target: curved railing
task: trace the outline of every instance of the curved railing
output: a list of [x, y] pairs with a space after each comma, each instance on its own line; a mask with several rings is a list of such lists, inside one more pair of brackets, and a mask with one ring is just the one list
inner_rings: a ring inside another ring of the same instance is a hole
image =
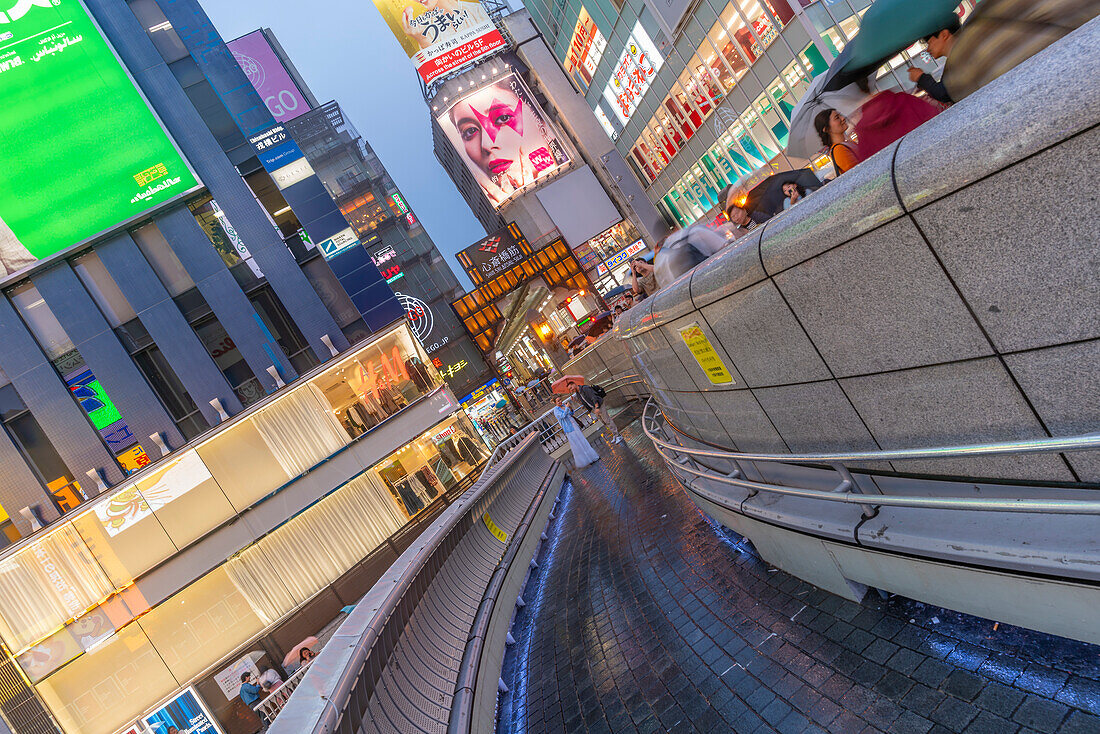
[[[1100, 434], [974, 445], [805, 455], [742, 453], [687, 446], [671, 438], [653, 416], [656, 406], [651, 400], [643, 412], [643, 429], [674, 473], [703, 478], [757, 492], [766, 492], [831, 502], [856, 504], [864, 508], [864, 517], [874, 517], [879, 506], [910, 507], [914, 508], [1006, 512], [1100, 514], [1100, 499], [1052, 499], [1040, 496], [1004, 498], [972, 497], [889, 496], [862, 492], [845, 463], [853, 462], [913, 460], [927, 458], [946, 459], [970, 456], [1017, 455], [1037, 453], [1080, 451], [1100, 448]], [[828, 491], [745, 480], [741, 462], [778, 462], [787, 464], [828, 465], [839, 475], [839, 483]], [[728, 461], [735, 467], [725, 473], [701, 465], [698, 460], [703, 458]]]

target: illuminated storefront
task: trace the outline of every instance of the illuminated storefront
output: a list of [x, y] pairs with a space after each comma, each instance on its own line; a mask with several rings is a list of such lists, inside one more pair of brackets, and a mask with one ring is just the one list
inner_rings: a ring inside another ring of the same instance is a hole
[[[223, 725], [237, 716], [233, 692], [221, 694], [211, 681], [230, 656], [296, 614], [320, 592], [346, 580], [345, 575], [428, 508], [470, 485], [489, 452], [404, 322], [335, 363], [312, 374], [173, 454], [171, 459], [74, 509], [65, 519], [0, 556], [0, 634], [18, 667], [67, 734], [108, 734], [158, 710], [165, 698], [192, 684]], [[156, 575], [190, 547], [212, 539], [218, 547], [240, 548], [211, 570], [192, 566], [175, 567], [170, 576]], [[241, 514], [277, 501], [283, 518], [244, 547], [226, 535], [246, 533]], [[306, 485], [317, 499], [302, 501]], [[371, 458], [357, 466], [351, 455]], [[360, 577], [355, 594], [366, 592]], [[87, 687], [96, 680], [95, 696]]]

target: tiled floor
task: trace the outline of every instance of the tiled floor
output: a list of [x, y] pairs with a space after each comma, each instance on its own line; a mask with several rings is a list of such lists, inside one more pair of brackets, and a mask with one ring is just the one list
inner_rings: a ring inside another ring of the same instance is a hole
[[746, 542], [710, 522], [690, 502], [660, 461], [636, 422], [623, 431], [628, 441], [613, 447], [596, 438], [593, 443], [604, 458], [596, 465], [574, 472], [539, 558], [541, 566], [525, 590], [527, 605], [519, 615], [503, 678], [511, 690], [501, 700], [501, 732], [856, 732], [989, 732], [996, 734], [1023, 732], [1100, 733], [1100, 648], [1001, 625], [894, 597], [885, 601], [873, 596], [858, 606], [768, 567]]

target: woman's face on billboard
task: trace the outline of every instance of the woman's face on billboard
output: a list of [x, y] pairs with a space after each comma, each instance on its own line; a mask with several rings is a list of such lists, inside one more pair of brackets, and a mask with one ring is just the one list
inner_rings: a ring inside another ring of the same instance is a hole
[[521, 186], [531, 181], [545, 165], [549, 152], [530, 111], [522, 99], [504, 84], [497, 84], [478, 91], [463, 100], [452, 109], [451, 116], [469, 159], [492, 180], [505, 188]]

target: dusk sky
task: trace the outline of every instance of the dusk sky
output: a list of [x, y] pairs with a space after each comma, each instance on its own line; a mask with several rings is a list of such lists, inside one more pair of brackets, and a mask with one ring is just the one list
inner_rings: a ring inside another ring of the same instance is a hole
[[201, 0], [203, 7], [227, 42], [262, 26], [272, 30], [319, 101], [337, 100], [358, 132], [368, 140], [466, 290], [473, 286], [453, 255], [486, 234], [433, 154], [428, 109], [422, 97], [416, 71], [370, 0]]

